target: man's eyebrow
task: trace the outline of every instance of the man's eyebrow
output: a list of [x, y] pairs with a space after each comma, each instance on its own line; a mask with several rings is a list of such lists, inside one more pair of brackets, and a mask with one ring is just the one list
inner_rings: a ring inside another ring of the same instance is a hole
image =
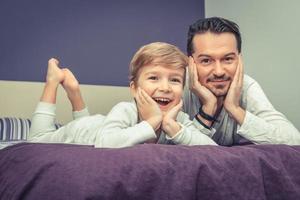
[[197, 58], [204, 57], [212, 57], [210, 55], [206, 54], [200, 54], [196, 56]]
[[[196, 56], [197, 58], [204, 57], [209, 57], [209, 58], [213, 56], [206, 54], [198, 54], [200, 55]], [[236, 53], [235, 52], [231, 52], [226, 54], [222, 57], [232, 56], [236, 56]]]
[[225, 54], [224, 57], [231, 56], [236, 56], [236, 53], [232, 52], [231, 53]]

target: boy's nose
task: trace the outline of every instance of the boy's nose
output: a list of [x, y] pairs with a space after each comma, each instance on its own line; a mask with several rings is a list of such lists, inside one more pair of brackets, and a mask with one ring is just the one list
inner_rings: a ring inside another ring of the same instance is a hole
[[159, 89], [162, 91], [167, 92], [169, 92], [171, 89], [169, 82], [170, 81], [161, 81]]

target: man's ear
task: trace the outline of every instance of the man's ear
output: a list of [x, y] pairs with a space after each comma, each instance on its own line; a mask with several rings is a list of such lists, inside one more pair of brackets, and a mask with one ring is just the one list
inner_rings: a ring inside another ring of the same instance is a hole
[[130, 85], [130, 92], [133, 97], [135, 97], [135, 96], [137, 89], [133, 80], [132, 82], [131, 80]]

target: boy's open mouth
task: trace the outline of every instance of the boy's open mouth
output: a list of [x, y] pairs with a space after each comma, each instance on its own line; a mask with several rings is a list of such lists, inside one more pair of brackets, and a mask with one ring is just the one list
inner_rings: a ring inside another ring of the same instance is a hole
[[167, 98], [153, 98], [159, 105], [164, 106], [168, 105], [172, 100], [171, 100]]

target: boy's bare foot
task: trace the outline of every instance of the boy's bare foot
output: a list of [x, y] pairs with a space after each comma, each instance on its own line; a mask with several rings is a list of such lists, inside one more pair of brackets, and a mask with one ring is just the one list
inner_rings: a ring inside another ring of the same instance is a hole
[[63, 88], [64, 88], [71, 103], [73, 108], [73, 111], [79, 111], [85, 108], [85, 105], [82, 98], [80, 90], [78, 81], [70, 70], [65, 68], [65, 69], [62, 70], [64, 74], [64, 79], [62, 83]]
[[75, 93], [79, 91], [79, 84], [77, 80], [73, 74], [69, 69], [65, 68], [63, 69], [62, 70], [62, 71], [64, 75], [64, 79], [62, 83], [63, 88], [65, 89], [68, 95], [70, 94], [71, 96], [74, 92]]
[[53, 58], [50, 58], [48, 62], [48, 66], [46, 78], [46, 83], [51, 84], [58, 84], [64, 81], [65, 76], [62, 70], [58, 67], [59, 61], [57, 59]]
[[48, 62], [48, 66], [46, 78], [46, 81], [42, 95], [39, 101], [51, 103], [55, 104], [56, 103], [56, 99], [57, 89], [60, 83], [63, 82], [64, 78], [64, 74], [62, 70], [58, 67], [59, 62], [57, 59], [53, 58], [50, 58]]

